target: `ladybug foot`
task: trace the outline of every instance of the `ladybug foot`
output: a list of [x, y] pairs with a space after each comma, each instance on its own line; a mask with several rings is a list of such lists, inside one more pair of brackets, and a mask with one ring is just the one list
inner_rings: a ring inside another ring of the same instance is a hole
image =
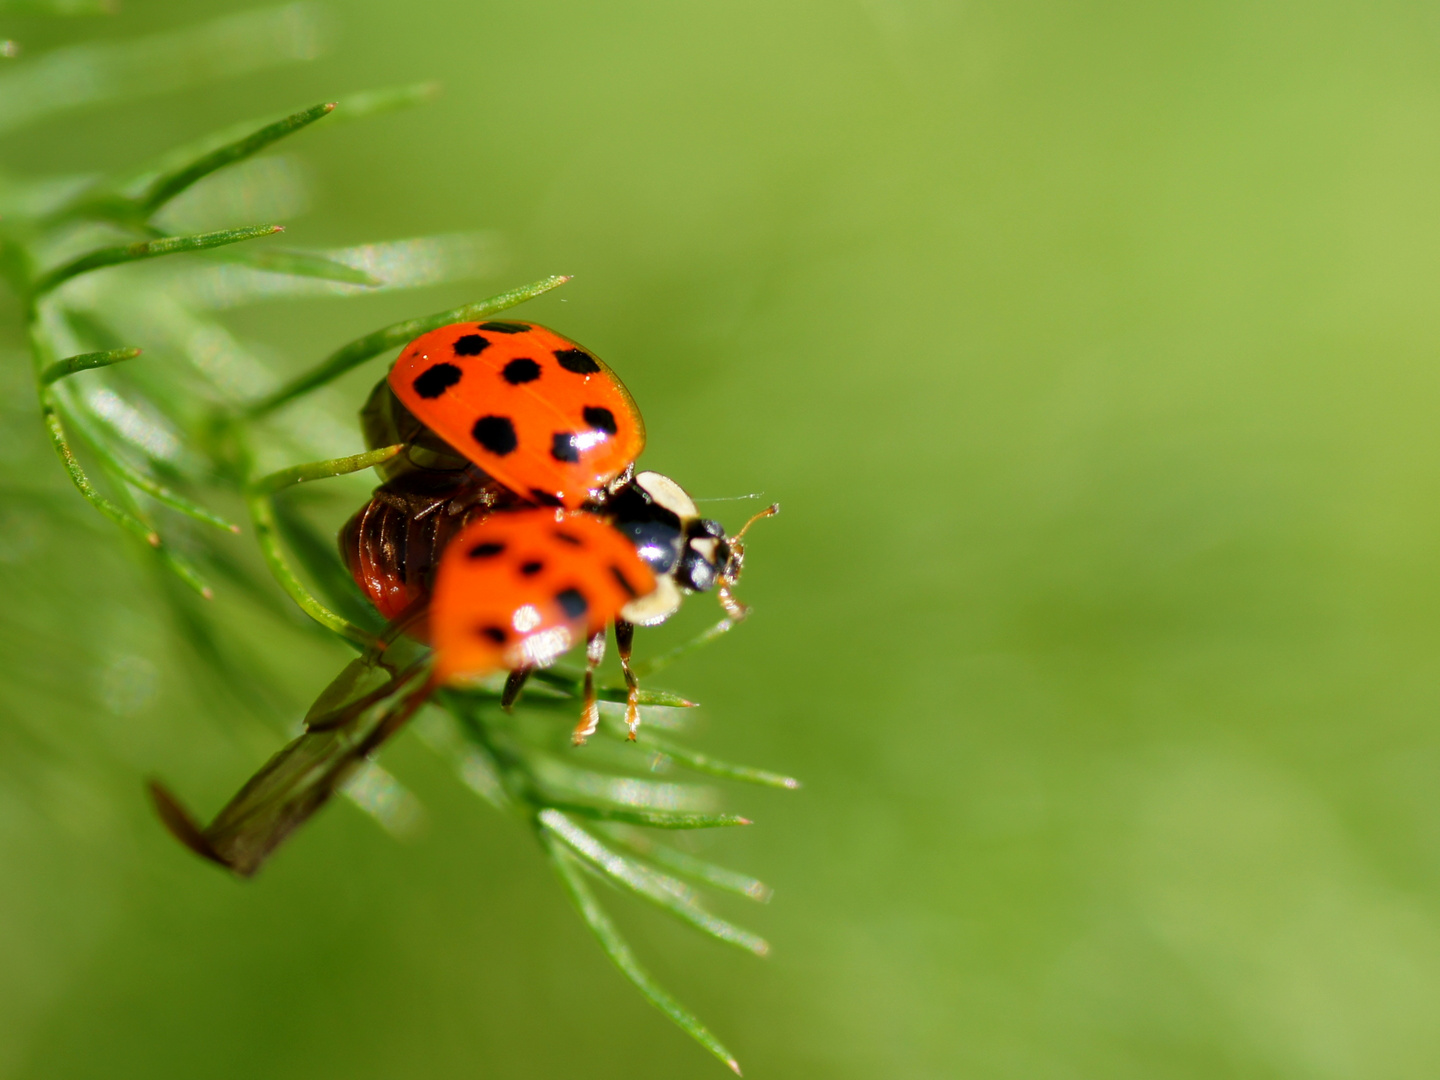
[[605, 653], [606, 634], [603, 627], [600, 631], [591, 634], [587, 641], [587, 662], [583, 687], [583, 706], [581, 719], [572, 736], [572, 743], [576, 746], [583, 745], [587, 738], [597, 730], [599, 722], [599, 711], [594, 679], [594, 672], [602, 661]]
[[594, 734], [598, 727], [599, 719], [598, 702], [587, 702], [582, 712], [582, 716], [572, 735], [572, 746], [583, 746], [590, 735]]
[[627, 739], [632, 742], [637, 741], [637, 734], [640, 721], [640, 715], [638, 709], [638, 700], [639, 688], [637, 683], [629, 688], [626, 711]]

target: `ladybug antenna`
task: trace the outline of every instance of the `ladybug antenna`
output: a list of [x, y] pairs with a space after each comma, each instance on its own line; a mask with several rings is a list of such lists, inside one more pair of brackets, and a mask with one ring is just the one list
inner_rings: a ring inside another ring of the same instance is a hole
[[739, 578], [744, 558], [743, 534], [759, 520], [776, 515], [779, 511], [779, 504], [775, 503], [751, 517], [733, 537], [729, 538], [731, 553], [728, 563], [721, 573], [717, 597], [728, 618], [733, 622], [741, 621], [748, 616], [750, 609], [735, 598], [732, 591]]
[[778, 501], [752, 516], [732, 538], [732, 542], [740, 540], [752, 525], [762, 519], [775, 516], [779, 513], [780, 507]]

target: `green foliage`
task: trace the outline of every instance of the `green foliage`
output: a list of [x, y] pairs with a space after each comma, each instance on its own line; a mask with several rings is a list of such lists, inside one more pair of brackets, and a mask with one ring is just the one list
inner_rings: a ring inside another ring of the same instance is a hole
[[[434, 93], [427, 84], [359, 95], [206, 136], [135, 171], [82, 178], [0, 177], [0, 272], [24, 310], [37, 407], [73, 487], [95, 510], [138, 540], [164, 573], [155, 580], [188, 629], [197, 657], [234, 696], [265, 706], [264, 680], [231, 659], [224, 630], [174, 582], [209, 600], [212, 571], [284, 617], [283, 593], [322, 630], [362, 651], [311, 707], [304, 733], [273, 758], [207, 828], [201, 828], [164, 788], [155, 787], [156, 807], [171, 830], [197, 852], [247, 876], [333, 794], [344, 793], [385, 821], [360, 779], [382, 775], [369, 758], [429, 700], [426, 651], [380, 628], [373, 612], [359, 605], [332, 544], [286, 509], [287, 488], [368, 469], [399, 453], [398, 445], [260, 473], [261, 458], [312, 456], [304, 433], [280, 413], [346, 373], [438, 325], [487, 317], [554, 289], [569, 279], [555, 275], [457, 308], [388, 325], [341, 346], [310, 370], [279, 381], [239, 345], [211, 312], [261, 298], [308, 295], [318, 285], [356, 295], [444, 280], [407, 272], [401, 247], [389, 273], [348, 253], [250, 247], [284, 228], [270, 223], [172, 235], [156, 219], [184, 193], [227, 184], [228, 170], [322, 119], [365, 116], [422, 102]], [[645, 973], [589, 890], [587, 875], [631, 893], [718, 940], [760, 956], [769, 945], [706, 908], [694, 884], [764, 900], [766, 886], [652, 839], [650, 830], [677, 831], [746, 825], [747, 819], [716, 810], [709, 789], [647, 777], [669, 767], [784, 789], [798, 786], [790, 777], [719, 761], [643, 729], [638, 747], [625, 742], [622, 686], [604, 686], [601, 742], [609, 741], [614, 772], [579, 764], [556, 712], [578, 712], [581, 676], [562, 669], [541, 672], [515, 714], [502, 710], [499, 690], [441, 691], [422, 720], [424, 742], [452, 761], [471, 787], [529, 823], [579, 912], [611, 959], [653, 1004], [738, 1073], [733, 1055]], [[307, 7], [292, 5], [225, 18], [193, 29], [112, 45], [74, 47], [22, 62], [0, 75], [0, 131], [85, 107], [168, 90], [306, 55], [316, 30]], [[241, 528], [206, 504], [241, 503], [270, 581], [252, 573], [228, 546]], [[187, 260], [187, 283], [212, 286], [207, 307], [136, 263]], [[646, 688], [639, 699], [653, 726], [678, 727], [662, 713], [694, 706], [679, 694]], [[84, 14], [104, 7], [79, 0], [8, 2], [0, 10]], [[652, 671], [731, 628], [727, 621], [641, 669]], [[454, 241], [430, 237], [434, 251]]]

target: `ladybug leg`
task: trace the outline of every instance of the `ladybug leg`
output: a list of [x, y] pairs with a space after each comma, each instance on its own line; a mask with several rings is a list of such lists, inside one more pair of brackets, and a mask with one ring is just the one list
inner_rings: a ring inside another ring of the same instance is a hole
[[636, 740], [640, 718], [638, 710], [639, 683], [630, 663], [635, 628], [633, 623], [618, 619], [614, 623], [617, 648], [628, 693], [625, 717], [630, 741]]
[[750, 613], [750, 608], [737, 600], [734, 596], [729, 583], [722, 583], [717, 590], [717, 597], [728, 618], [733, 622], [743, 621]]
[[587, 663], [584, 681], [582, 717], [573, 734], [573, 745], [583, 745], [587, 738], [596, 731], [599, 721], [598, 703], [594, 683], [594, 672], [603, 659], [606, 645], [606, 632], [603, 628], [589, 636], [586, 649]]
[[509, 672], [502, 694], [501, 706], [506, 712], [510, 712], [532, 672], [534, 668], [527, 666], [522, 666]]

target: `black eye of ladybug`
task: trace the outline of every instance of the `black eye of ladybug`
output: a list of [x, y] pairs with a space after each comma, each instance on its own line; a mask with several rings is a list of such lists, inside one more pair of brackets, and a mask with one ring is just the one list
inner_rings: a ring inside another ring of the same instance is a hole
[[692, 536], [707, 536], [717, 538], [725, 537], [724, 527], [718, 522], [710, 519], [699, 519], [692, 524], [689, 531]]

